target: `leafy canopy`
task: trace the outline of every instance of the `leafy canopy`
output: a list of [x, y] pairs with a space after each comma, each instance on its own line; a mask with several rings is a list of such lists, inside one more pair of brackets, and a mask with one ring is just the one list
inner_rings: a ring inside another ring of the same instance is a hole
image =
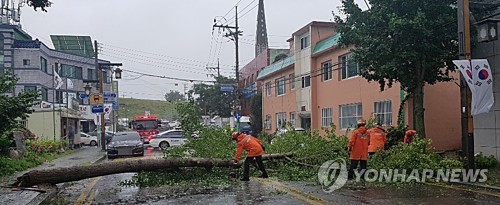
[[370, 81], [378, 81], [382, 91], [386, 85], [390, 87], [395, 82], [401, 83], [402, 88], [410, 92], [425, 83], [432, 84], [442, 81], [450, 80], [447, 72], [454, 69], [450, 61], [457, 55], [456, 12], [452, 6], [455, 1], [451, 0], [430, 1], [426, 0], [370, 0], [370, 10], [363, 11], [351, 0], [343, 0], [342, 12], [346, 15], [345, 20], [337, 16], [335, 20], [339, 25], [339, 31], [342, 35], [341, 42], [346, 45], [355, 45], [353, 51], [354, 57], [359, 64], [362, 76]]
[[18, 78], [8, 73], [2, 74], [0, 76], [0, 134], [5, 132], [18, 126], [17, 119], [26, 119], [33, 111], [32, 106], [38, 103], [37, 97], [40, 95], [36, 92], [22, 92], [15, 96], [10, 96], [6, 93], [12, 93], [18, 80]]
[[170, 91], [169, 93], [165, 94], [165, 99], [169, 102], [177, 102], [184, 101], [185, 99], [184, 95], [182, 94], [178, 91]]
[[202, 113], [210, 115], [218, 115], [222, 117], [230, 117], [232, 108], [231, 103], [234, 98], [233, 94], [228, 92], [220, 92], [220, 84], [235, 84], [235, 79], [228, 78], [223, 76], [219, 76], [221, 77], [216, 77], [216, 83], [212, 85], [208, 84], [198, 84], [194, 85], [192, 92], [195, 96], [197, 96], [195, 100], [196, 106], [200, 109]]

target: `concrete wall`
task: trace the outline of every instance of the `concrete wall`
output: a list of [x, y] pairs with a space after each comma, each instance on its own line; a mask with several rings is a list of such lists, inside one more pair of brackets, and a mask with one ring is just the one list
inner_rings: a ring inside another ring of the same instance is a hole
[[472, 55], [473, 59], [487, 59], [493, 72], [493, 90], [495, 101], [494, 105], [489, 113], [481, 114], [473, 117], [474, 127], [474, 149], [476, 153], [481, 152], [485, 155], [493, 155], [500, 160], [500, 88], [500, 46], [500, 40], [479, 43], [472, 51]]
[[42, 139], [50, 140], [54, 140], [54, 125], [55, 125], [56, 135], [56, 140], [60, 140], [62, 135], [62, 129], [61, 125], [62, 125], [60, 112], [56, 111], [55, 114], [55, 124], [54, 124], [52, 111], [41, 111], [39, 112], [35, 112], [31, 114], [27, 120], [27, 128], [31, 131], [36, 135]]

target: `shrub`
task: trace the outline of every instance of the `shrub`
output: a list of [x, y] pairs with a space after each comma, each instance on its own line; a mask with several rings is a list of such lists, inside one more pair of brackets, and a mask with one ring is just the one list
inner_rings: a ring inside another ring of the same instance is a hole
[[496, 159], [493, 155], [487, 156], [485, 156], [481, 153], [475, 155], [475, 164], [477, 168], [481, 169], [494, 167], [494, 166], [498, 165], [498, 161]]

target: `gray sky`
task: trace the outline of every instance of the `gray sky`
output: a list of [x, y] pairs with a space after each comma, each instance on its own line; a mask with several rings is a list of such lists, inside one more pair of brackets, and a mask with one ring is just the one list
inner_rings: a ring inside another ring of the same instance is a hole
[[[226, 38], [216, 29], [212, 35], [213, 19], [217, 16], [222, 16], [231, 11], [225, 18], [230, 19], [234, 17], [233, 7], [239, 2], [238, 8], [240, 19], [239, 24], [243, 34], [240, 46], [240, 65], [243, 66], [253, 58], [257, 10], [258, 0], [185, 0], [179, 1], [161, 0], [52, 0], [53, 4], [46, 13], [40, 11], [36, 12], [30, 7], [25, 6], [22, 10], [21, 21], [24, 30], [34, 37], [39, 39], [52, 48], [50, 34], [80, 35], [88, 35], [103, 44], [100, 58], [123, 63], [123, 68], [158, 75], [182, 78], [209, 80], [205, 66], [216, 66], [219, 57], [223, 75], [234, 75], [234, 43]], [[313, 20], [328, 21], [333, 20], [332, 11], [337, 15], [341, 0], [265, 0], [266, 20], [270, 45], [273, 48], [287, 48], [286, 41], [292, 33]], [[163, 95], [171, 90], [183, 91], [183, 82], [143, 76], [126, 72], [120, 82], [120, 95], [145, 99], [163, 99]], [[365, 8], [364, 0], [357, 0], [361, 7]]]

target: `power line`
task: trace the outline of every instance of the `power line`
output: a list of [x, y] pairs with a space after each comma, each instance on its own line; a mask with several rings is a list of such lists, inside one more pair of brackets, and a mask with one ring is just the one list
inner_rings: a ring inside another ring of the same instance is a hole
[[173, 77], [163, 76], [151, 74], [139, 72], [126, 69], [121, 69], [125, 72], [128, 72], [136, 74], [140, 74], [146, 76], [159, 78], [175, 80], [187, 82], [216, 82], [214, 81], [205, 80], [191, 79], [179, 78]]

